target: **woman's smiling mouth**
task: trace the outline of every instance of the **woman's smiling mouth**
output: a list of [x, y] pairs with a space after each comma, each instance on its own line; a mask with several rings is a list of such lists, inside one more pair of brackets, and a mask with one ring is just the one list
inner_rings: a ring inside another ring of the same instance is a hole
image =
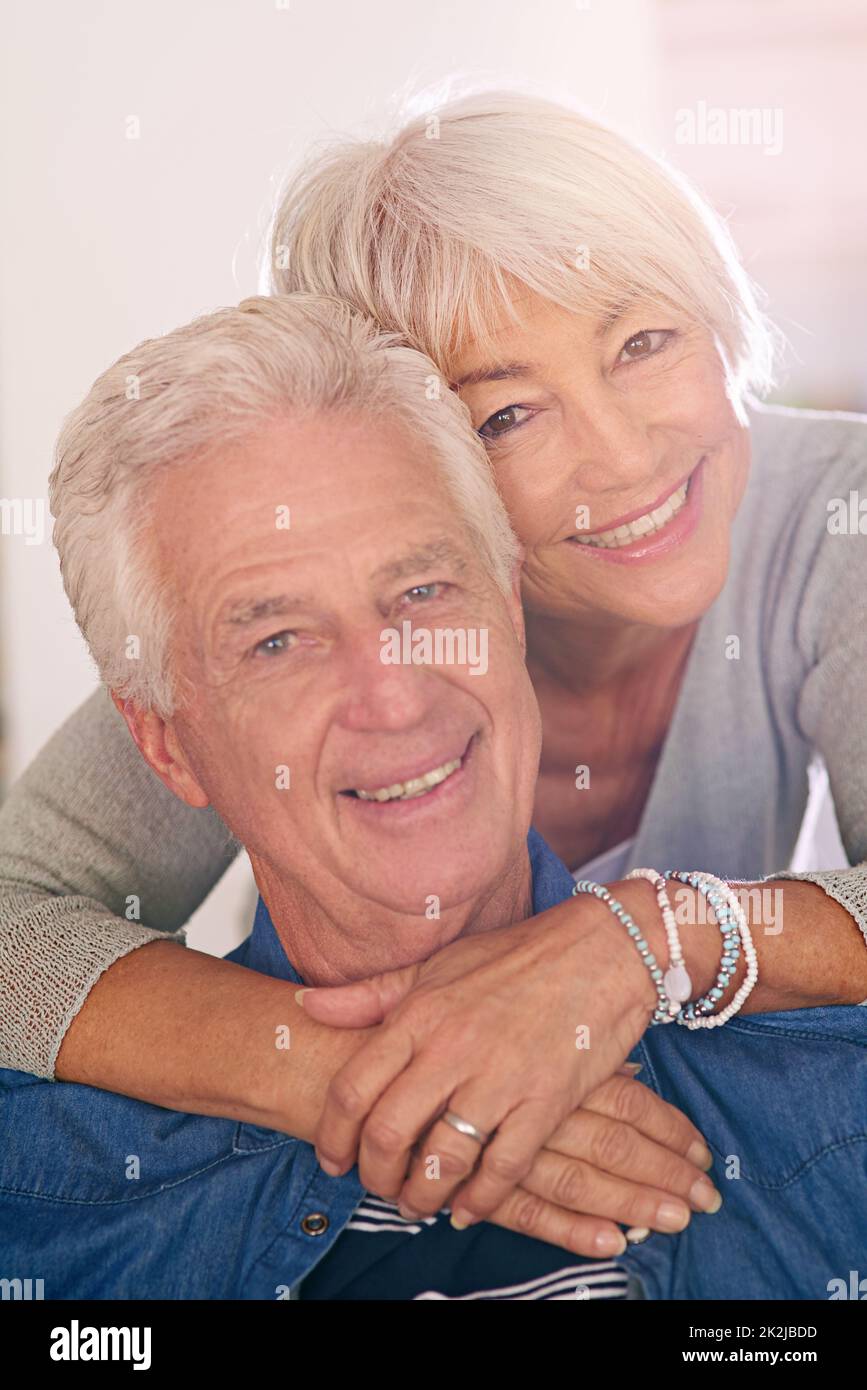
[[700, 517], [704, 456], [692, 473], [665, 497], [642, 513], [628, 513], [604, 530], [569, 537], [569, 543], [586, 554], [620, 563], [628, 563], [655, 558], [682, 543], [694, 530]]

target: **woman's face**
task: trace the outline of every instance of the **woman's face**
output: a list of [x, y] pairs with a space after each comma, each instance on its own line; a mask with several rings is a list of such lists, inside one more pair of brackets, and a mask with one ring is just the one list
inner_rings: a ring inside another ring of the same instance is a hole
[[745, 487], [750, 459], [748, 430], [740, 424], [726, 390], [724, 370], [710, 335], [674, 312], [634, 304], [612, 323], [578, 315], [526, 291], [516, 302], [517, 324], [504, 311], [486, 344], [465, 343], [450, 372], [486, 444], [501, 492], [526, 553], [524, 595], [527, 612], [553, 617], [584, 618], [602, 627], [627, 621], [673, 628], [696, 620], [721, 590], [728, 566], [730, 526]]

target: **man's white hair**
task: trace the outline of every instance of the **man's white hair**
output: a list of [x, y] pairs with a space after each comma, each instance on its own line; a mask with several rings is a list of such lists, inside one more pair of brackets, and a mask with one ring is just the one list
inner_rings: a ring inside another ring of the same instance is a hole
[[460, 400], [445, 385], [431, 361], [333, 299], [301, 294], [284, 297], [254, 297], [199, 319], [160, 338], [145, 341], [103, 373], [62, 428], [50, 483], [50, 501], [64, 587], [104, 682], [119, 695], [169, 716], [182, 696], [170, 662], [169, 641], [175, 599], [156, 578], [149, 536], [150, 482], [157, 471], [202, 456], [224, 444], [249, 438], [274, 419], [321, 413], [399, 422], [438, 468], [482, 560], [503, 593], [510, 588], [519, 551], [481, 443]]
[[680, 311], [711, 333], [725, 365], [733, 398], [740, 403], [748, 390], [763, 393], [772, 383], [775, 352], [782, 337], [761, 310], [725, 224], [682, 175], [606, 126], [574, 110], [529, 95], [487, 92], [453, 101], [411, 121], [389, 142], [349, 142], [317, 155], [286, 187], [273, 225], [271, 277], [275, 292], [309, 291], [339, 296], [430, 355], [448, 376], [455, 351], [468, 339], [483, 340], [498, 310], [513, 311], [515, 281], [570, 309], [602, 316], [617, 314], [639, 297]]

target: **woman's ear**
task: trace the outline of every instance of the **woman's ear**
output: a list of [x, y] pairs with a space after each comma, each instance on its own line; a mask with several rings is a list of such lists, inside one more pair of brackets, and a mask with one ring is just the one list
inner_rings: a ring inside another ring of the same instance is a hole
[[143, 709], [134, 699], [125, 699], [111, 690], [111, 698], [124, 719], [131, 735], [143, 758], [172, 793], [189, 805], [200, 808], [209, 806], [209, 798], [198, 781], [185, 755], [172, 725], [151, 709]]

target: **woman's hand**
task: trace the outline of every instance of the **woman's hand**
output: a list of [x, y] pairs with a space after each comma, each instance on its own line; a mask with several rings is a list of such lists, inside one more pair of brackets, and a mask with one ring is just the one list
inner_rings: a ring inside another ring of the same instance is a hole
[[[625, 931], [596, 899], [572, 899], [524, 923], [460, 939], [422, 963], [344, 987], [303, 991], [304, 1010], [323, 1023], [359, 1027], [386, 1020], [332, 1080], [315, 1139], [321, 1164], [330, 1174], [346, 1172], [356, 1159], [366, 1188], [392, 1199], [402, 1191], [413, 1147], [424, 1133], [424, 1153], [439, 1160], [441, 1207], [479, 1160], [479, 1145], [439, 1118], [447, 1108], [492, 1136], [475, 1173], [461, 1191], [461, 1213], [480, 1220], [490, 1216], [529, 1173], [535, 1156], [565, 1118], [617, 1070], [646, 1028], [656, 999], [649, 976]], [[641, 923], [658, 915], [653, 890], [646, 882], [624, 884], [621, 898]]]
[[[489, 1218], [494, 1224], [560, 1246], [575, 1254], [599, 1259], [623, 1253], [627, 1243], [617, 1223], [671, 1234], [685, 1229], [694, 1211], [715, 1212], [721, 1205], [721, 1196], [705, 1173], [712, 1158], [692, 1122], [647, 1087], [618, 1074], [591, 1093], [580, 1108], [568, 1116], [537, 1156], [528, 1175]], [[401, 1210], [412, 1215], [412, 1199], [418, 1191], [424, 1192], [423, 1212], [438, 1201], [435, 1182], [425, 1182], [423, 1165], [417, 1160], [401, 1198]]]

